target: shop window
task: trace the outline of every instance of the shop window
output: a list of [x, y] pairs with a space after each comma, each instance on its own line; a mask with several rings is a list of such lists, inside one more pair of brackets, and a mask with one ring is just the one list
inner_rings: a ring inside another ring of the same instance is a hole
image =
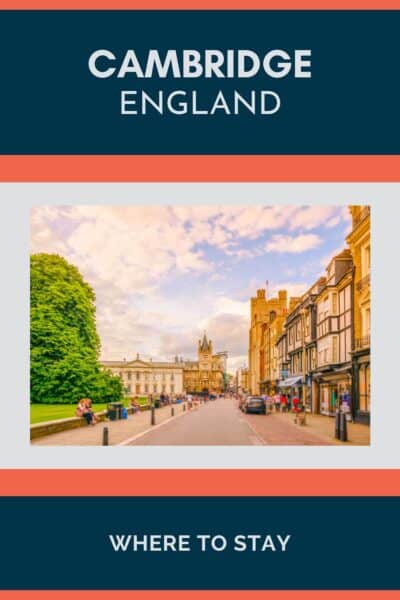
[[369, 365], [365, 366], [362, 366], [359, 371], [359, 407], [360, 411], [369, 412], [370, 410], [370, 366]]

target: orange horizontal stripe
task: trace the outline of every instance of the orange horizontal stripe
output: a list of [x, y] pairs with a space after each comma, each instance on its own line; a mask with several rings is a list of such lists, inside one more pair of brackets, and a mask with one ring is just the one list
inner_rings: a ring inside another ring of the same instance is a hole
[[272, 182], [276, 181], [315, 182], [333, 181], [354, 182], [391, 182], [400, 181], [400, 155], [354, 156], [336, 156], [318, 155], [296, 156], [262, 155], [228, 156], [224, 155], [210, 156], [181, 155], [167, 156], [130, 155], [94, 156], [52, 155], [28, 156], [2, 155], [0, 159], [0, 181], [33, 182], [45, 181], [49, 182], [66, 181], [86, 182], [91, 181], [103, 182], [108, 181], [135, 182], [189, 182], [193, 181], [228, 182]]
[[249, 10], [265, 9], [278, 10], [357, 10], [368, 9], [387, 10], [400, 8], [399, 0], [350, 0], [211, 0], [93, 0], [0, 0], [0, 9], [7, 9], [18, 10], [22, 9], [75, 10], [93, 9], [128, 10], [164, 10], [222, 10], [226, 9]]
[[400, 496], [400, 470], [388, 469], [306, 469], [145, 469], [19, 469], [0, 471], [0, 496], [194, 496]]
[[119, 590], [101, 591], [66, 590], [58, 591], [21, 591], [0, 591], [0, 600], [107, 600], [230, 600], [353, 600], [394, 600], [400, 598], [400, 592], [391, 590], [357, 591], [340, 590], [330, 591], [304, 591], [290, 590], [274, 591], [216, 591], [212, 590], [200, 591], [188, 591], [184, 590], [176, 591], [123, 591]]

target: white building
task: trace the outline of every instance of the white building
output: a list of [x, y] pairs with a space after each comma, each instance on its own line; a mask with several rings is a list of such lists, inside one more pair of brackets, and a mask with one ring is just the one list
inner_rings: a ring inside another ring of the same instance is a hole
[[175, 396], [183, 393], [183, 364], [179, 362], [156, 362], [151, 360], [141, 360], [138, 354], [135, 360], [129, 361], [103, 361], [102, 366], [121, 378], [126, 394], [129, 397], [165, 394], [169, 396]]

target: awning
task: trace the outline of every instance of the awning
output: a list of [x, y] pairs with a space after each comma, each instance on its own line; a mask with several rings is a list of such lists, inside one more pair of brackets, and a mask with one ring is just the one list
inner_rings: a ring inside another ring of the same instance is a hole
[[284, 388], [287, 387], [292, 387], [297, 385], [302, 382], [302, 376], [295, 376], [297, 377], [293, 377], [282, 380], [278, 383], [278, 387]]

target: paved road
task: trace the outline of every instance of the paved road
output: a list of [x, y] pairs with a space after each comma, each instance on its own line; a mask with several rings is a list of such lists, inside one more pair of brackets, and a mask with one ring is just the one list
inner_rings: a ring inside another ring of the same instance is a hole
[[196, 410], [192, 410], [180, 417], [166, 423], [159, 428], [135, 439], [130, 445], [263, 445], [263, 441], [255, 432], [238, 409], [235, 400], [221, 398], [202, 405]]

